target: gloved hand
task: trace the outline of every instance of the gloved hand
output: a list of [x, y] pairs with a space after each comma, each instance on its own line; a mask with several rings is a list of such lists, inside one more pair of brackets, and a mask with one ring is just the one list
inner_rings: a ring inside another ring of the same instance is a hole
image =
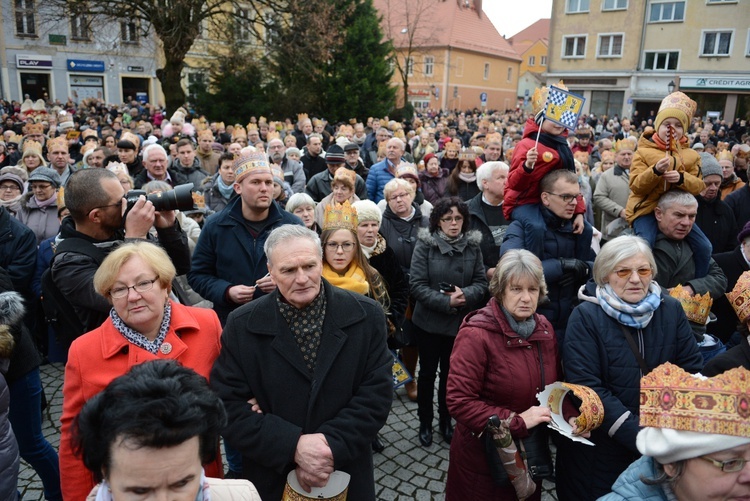
[[563, 276], [569, 273], [574, 276], [574, 282], [577, 284], [583, 284], [588, 280], [589, 274], [589, 267], [587, 263], [581, 260], [570, 258], [560, 258], [561, 268], [562, 266]]

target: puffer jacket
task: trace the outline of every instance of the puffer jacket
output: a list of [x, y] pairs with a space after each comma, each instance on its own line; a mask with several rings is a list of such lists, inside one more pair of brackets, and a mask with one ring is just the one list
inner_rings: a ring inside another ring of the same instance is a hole
[[672, 490], [666, 485], [649, 485], [644, 483], [642, 479], [657, 478], [660, 474], [656, 468], [656, 463], [654, 459], [648, 456], [644, 456], [634, 462], [620, 475], [612, 486], [612, 492], [601, 497], [598, 501], [668, 501], [670, 498], [667, 493]]
[[[426, 228], [420, 230], [412, 258], [410, 273], [410, 289], [412, 298], [417, 301], [411, 322], [429, 333], [456, 337], [461, 322], [466, 315], [478, 307], [485, 300], [488, 286], [480, 247], [481, 233], [477, 231], [471, 231], [455, 244], [450, 244], [445, 240], [431, 233]], [[447, 282], [461, 288], [467, 301], [463, 307], [455, 308], [449, 305], [449, 295], [441, 293], [439, 283]]]
[[[22, 319], [24, 313], [22, 297], [16, 291], [0, 292], [0, 324], [5, 331], [0, 339], [0, 473], [0, 499], [16, 499], [20, 455], [15, 436], [9, 420], [10, 394], [6, 378], [12, 355], [15, 351], [14, 346], [16, 335], [16, 331], [20, 332], [23, 328]], [[6, 287], [10, 285], [9, 280], [4, 279]]]
[[630, 224], [639, 217], [653, 212], [661, 195], [670, 189], [675, 188], [697, 195], [705, 188], [701, 172], [701, 160], [699, 155], [695, 150], [678, 146], [679, 150], [670, 154], [672, 161], [669, 170], [677, 170], [683, 174], [681, 182], [676, 184], [665, 183], [661, 175], [657, 175], [654, 170], [655, 164], [665, 156], [665, 151], [659, 148], [651, 138], [644, 135], [638, 140], [638, 147], [634, 155], [630, 170], [630, 187], [631, 191], [626, 208], [626, 216]]
[[16, 215], [17, 219], [30, 228], [34, 233], [37, 239], [37, 244], [48, 238], [55, 236], [59, 232], [60, 224], [57, 213], [58, 206], [56, 201], [50, 205], [45, 207], [40, 207], [37, 203], [36, 199], [32, 193], [28, 193], [23, 198], [20, 207], [20, 209]]
[[404, 273], [409, 275], [413, 251], [418, 239], [417, 236], [419, 228], [426, 228], [429, 224], [428, 216], [424, 216], [419, 206], [414, 203], [412, 205], [415, 209], [414, 216], [408, 222], [398, 216], [387, 206], [384, 212], [379, 232], [386, 240], [387, 246], [394, 250], [398, 261]]
[[[592, 500], [609, 492], [610, 487], [621, 473], [640, 455], [636, 447], [636, 435], [640, 431], [639, 416], [641, 370], [623, 332], [625, 326], [606, 314], [596, 299], [595, 284], [590, 282], [578, 293], [582, 303], [572, 312], [561, 349], [561, 354], [567, 382], [591, 387], [599, 396], [604, 406], [604, 419], [601, 427], [593, 431], [590, 440], [597, 445], [592, 447], [570, 441], [561, 441], [557, 457], [557, 488], [560, 499]], [[703, 366], [703, 360], [680, 302], [662, 292], [660, 304], [647, 326], [642, 329], [628, 329], [637, 344], [642, 347], [642, 355], [648, 368], [653, 368], [665, 362], [670, 362], [691, 373], [699, 372]]]

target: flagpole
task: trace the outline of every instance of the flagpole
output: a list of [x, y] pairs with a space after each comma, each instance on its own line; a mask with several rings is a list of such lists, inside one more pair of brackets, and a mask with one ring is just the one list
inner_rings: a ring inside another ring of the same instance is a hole
[[[546, 115], [542, 114], [542, 119], [539, 125], [539, 128], [536, 137], [534, 149], [537, 150], [537, 154], [538, 154], [538, 149], [537, 149], [540, 135], [545, 116]], [[529, 170], [533, 170], [535, 163], [536, 162], [533, 162]]]

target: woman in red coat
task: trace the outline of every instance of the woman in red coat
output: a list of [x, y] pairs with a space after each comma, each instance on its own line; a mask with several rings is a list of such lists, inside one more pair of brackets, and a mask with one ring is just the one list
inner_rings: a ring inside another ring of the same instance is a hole
[[[86, 401], [103, 390], [113, 379], [126, 373], [133, 366], [153, 359], [174, 359], [208, 379], [214, 361], [219, 355], [221, 328], [218, 318], [213, 310], [183, 306], [168, 299], [175, 269], [166, 252], [156, 245], [145, 242], [125, 244], [109, 254], [99, 268], [94, 278], [94, 288], [111, 302], [112, 308], [109, 318], [98, 328], [81, 336], [72, 343], [65, 371], [59, 457], [63, 497], [67, 500], [84, 500], [95, 485], [94, 477], [75, 454], [71, 441], [71, 432], [74, 420]], [[220, 454], [215, 462], [205, 467], [207, 477], [222, 477]]]
[[[530, 251], [512, 250], [505, 254], [498, 264], [489, 287], [492, 297], [485, 307], [467, 315], [458, 333], [450, 360], [450, 371], [447, 384], [447, 406], [457, 423], [451, 447], [445, 500], [517, 500], [513, 486], [496, 486], [491, 476], [484, 447], [484, 437], [479, 437], [491, 416], [496, 415], [502, 420], [513, 415], [509, 428], [514, 439], [525, 439], [533, 427], [541, 427], [537, 432], [547, 432], [545, 423], [551, 420], [550, 409], [538, 406], [536, 395], [545, 385], [558, 380], [561, 372], [555, 333], [550, 323], [542, 316], [535, 313], [539, 299], [547, 294], [541, 262]], [[535, 493], [529, 500], [541, 500], [541, 485]]]

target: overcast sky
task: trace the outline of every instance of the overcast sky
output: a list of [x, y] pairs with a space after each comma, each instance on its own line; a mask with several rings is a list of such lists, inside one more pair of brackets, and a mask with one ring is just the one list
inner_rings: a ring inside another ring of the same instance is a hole
[[505, 0], [484, 0], [482, 8], [494, 25], [500, 34], [510, 37], [532, 24], [539, 19], [551, 17], [552, 0], [522, 0], [517, 2]]

